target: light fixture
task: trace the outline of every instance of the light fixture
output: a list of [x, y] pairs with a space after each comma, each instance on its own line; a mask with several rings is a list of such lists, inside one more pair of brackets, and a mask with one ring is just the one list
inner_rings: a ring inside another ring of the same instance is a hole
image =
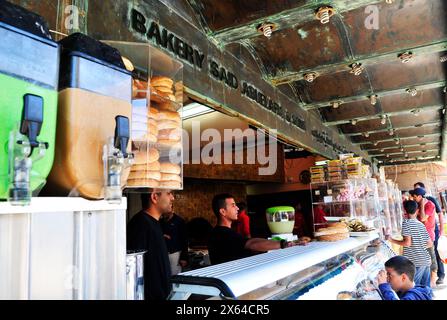
[[204, 105], [195, 102], [187, 105], [183, 106], [181, 115], [182, 119], [187, 119], [195, 117], [201, 115], [209, 113], [216, 111]]
[[411, 112], [414, 116], [418, 116], [421, 111], [422, 110], [418, 108], [411, 111]]
[[356, 119], [352, 119], [351, 121], [351, 125], [356, 125], [357, 124], [357, 120]]
[[373, 104], [373, 106], [377, 104], [377, 100], [378, 96], [376, 95], [371, 95], [370, 98], [370, 102], [372, 106]]
[[384, 125], [386, 124], [387, 116], [386, 115], [382, 115], [381, 118], [381, 124]]
[[381, 148], [380, 152], [384, 152], [386, 150], [382, 149]]
[[439, 159], [441, 157], [439, 155], [435, 157]]
[[386, 0], [385, 2], [388, 4], [391, 4], [395, 1], [393, 0]]
[[388, 158], [391, 156], [388, 154], [385, 156]]
[[269, 38], [271, 37], [273, 32], [276, 28], [276, 25], [272, 23], [268, 22], [265, 22], [258, 26], [257, 30], [261, 33], [266, 37]]
[[315, 14], [316, 19], [318, 19], [322, 24], [326, 24], [329, 23], [330, 19], [335, 13], [335, 9], [329, 6], [324, 6], [319, 8], [318, 9]]
[[333, 109], [335, 109], [340, 108], [338, 107], [342, 104], [341, 101], [335, 101], [331, 103], [333, 104], [332, 105]]
[[350, 65], [351, 69], [350, 73], [352, 73], [357, 76], [361, 75], [364, 69], [361, 63], [354, 63]]
[[403, 152], [404, 152], [404, 148], [401, 148], [400, 151]]
[[409, 157], [408, 153], [405, 153], [405, 157], [408, 158]]
[[392, 136], [394, 135], [394, 130], [392, 129], [389, 130], [389, 135]]
[[379, 142], [377, 141], [375, 141], [373, 145], [376, 146], [378, 146]]
[[396, 139], [395, 142], [396, 146], [397, 145], [400, 143], [398, 139]]
[[425, 137], [421, 135], [417, 137], [419, 138], [417, 139], [421, 140]]
[[303, 75], [304, 80], [310, 83], [311, 83], [318, 77], [317, 73], [313, 72], [309, 72], [311, 73], [307, 73]]
[[368, 138], [370, 136], [369, 132], [365, 132], [364, 135], [364, 137]]
[[412, 96], [413, 96], [413, 97], [417, 95], [418, 91], [417, 93], [417, 89], [413, 88], [409, 88], [405, 90], [407, 91], [406, 92]]
[[412, 52], [407, 52], [409, 51], [402, 53], [398, 55], [398, 57], [401, 61], [402, 63], [406, 63], [410, 62], [413, 58], [414, 57]]

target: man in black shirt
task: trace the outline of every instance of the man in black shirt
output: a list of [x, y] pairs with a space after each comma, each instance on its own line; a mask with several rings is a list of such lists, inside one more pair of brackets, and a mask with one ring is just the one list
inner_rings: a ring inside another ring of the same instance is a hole
[[175, 275], [181, 272], [183, 267], [187, 266], [188, 256], [188, 241], [186, 225], [185, 220], [178, 215], [172, 211], [161, 219], [161, 224], [163, 232], [169, 254], [170, 263], [171, 267], [171, 274]]
[[295, 245], [295, 243], [283, 240], [279, 241], [275, 241], [258, 238], [254, 238], [246, 239], [230, 228], [233, 221], [237, 221], [238, 209], [233, 196], [229, 194], [218, 194], [213, 198], [212, 205], [213, 211], [216, 216], [218, 221], [216, 226], [211, 233], [208, 244], [208, 248], [211, 264], [218, 264], [250, 256], [252, 251], [261, 252], [289, 247]]
[[130, 221], [127, 227], [127, 250], [146, 250], [144, 257], [144, 280], [145, 300], [166, 300], [171, 290], [170, 278], [171, 274], [168, 252], [159, 220], [162, 215], [172, 211], [173, 194], [169, 190], [165, 191], [153, 192], [149, 194], [142, 194], [142, 198], [143, 210], [136, 214]]

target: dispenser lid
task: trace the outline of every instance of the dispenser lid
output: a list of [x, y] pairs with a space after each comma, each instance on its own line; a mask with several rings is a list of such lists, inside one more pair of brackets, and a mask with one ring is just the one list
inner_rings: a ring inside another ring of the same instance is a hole
[[276, 207], [272, 207], [267, 209], [266, 212], [268, 214], [274, 214], [278, 212], [293, 212], [296, 210], [292, 207], [288, 206], [278, 206]]
[[42, 17], [19, 6], [10, 3], [4, 0], [0, 0], [0, 22], [18, 29], [46, 39], [52, 40], [46, 21]]
[[81, 33], [74, 33], [59, 41], [62, 48], [62, 54], [75, 55], [104, 64], [120, 69], [130, 74], [126, 69], [119, 51], [115, 48]]

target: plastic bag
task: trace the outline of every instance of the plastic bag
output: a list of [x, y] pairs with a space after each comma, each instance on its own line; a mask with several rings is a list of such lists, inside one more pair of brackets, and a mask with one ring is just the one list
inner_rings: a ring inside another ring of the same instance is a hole
[[438, 240], [438, 245], [437, 249], [440, 257], [443, 262], [446, 263], [447, 263], [447, 237], [445, 236], [440, 236]]

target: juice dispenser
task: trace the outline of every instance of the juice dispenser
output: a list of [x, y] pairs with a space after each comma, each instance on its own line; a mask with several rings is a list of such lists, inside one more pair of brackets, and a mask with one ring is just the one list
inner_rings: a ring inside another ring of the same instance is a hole
[[0, 121], [1, 125], [0, 136], [0, 188], [0, 199], [9, 199], [12, 204], [29, 204], [33, 191], [36, 195], [45, 183], [53, 162], [54, 154], [57, 110], [57, 92], [59, 68], [59, 45], [52, 40], [45, 22], [43, 18], [20, 7], [5, 1], [0, 0]]
[[117, 49], [77, 32], [60, 41], [61, 49], [61, 75], [59, 85], [59, 106], [55, 162], [49, 177], [49, 186], [48, 191], [53, 195], [61, 195], [80, 196], [90, 199], [99, 199], [111, 197], [117, 200], [121, 198], [120, 188], [125, 184], [130, 170], [130, 161], [132, 157], [130, 153], [130, 120], [132, 111], [131, 100], [132, 81], [131, 73], [126, 70], [121, 55]]

